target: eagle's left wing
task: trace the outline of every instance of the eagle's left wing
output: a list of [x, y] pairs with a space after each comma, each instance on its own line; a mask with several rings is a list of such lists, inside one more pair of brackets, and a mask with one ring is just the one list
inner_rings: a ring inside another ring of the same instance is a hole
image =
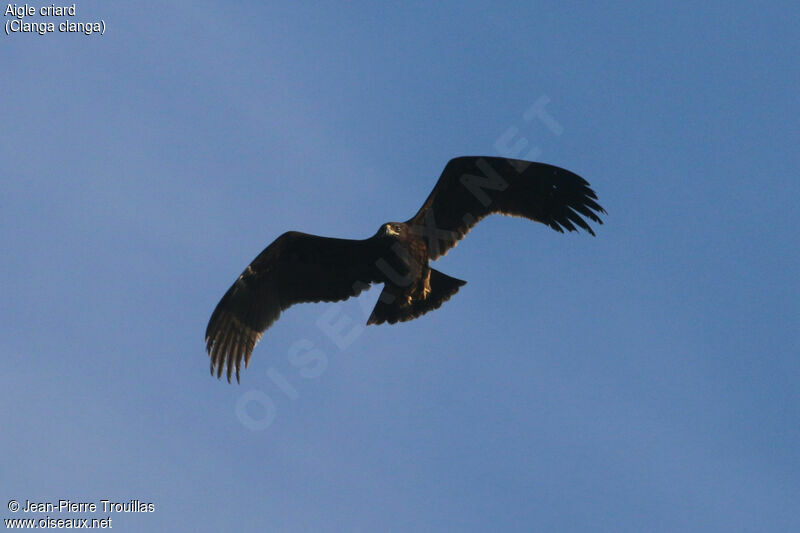
[[282, 311], [295, 303], [343, 300], [358, 294], [380, 277], [375, 261], [379, 255], [374, 239], [356, 240], [327, 238], [296, 232], [287, 232], [279, 237], [256, 257], [232, 285], [219, 302], [209, 321], [205, 336], [210, 360], [211, 373], [220, 377], [226, 367], [229, 383], [234, 372], [238, 381], [242, 360], [247, 368], [254, 348], [263, 333], [279, 316]]

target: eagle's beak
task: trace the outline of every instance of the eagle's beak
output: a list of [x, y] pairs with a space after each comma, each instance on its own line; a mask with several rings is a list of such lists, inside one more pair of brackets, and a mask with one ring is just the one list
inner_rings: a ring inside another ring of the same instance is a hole
[[384, 224], [384, 235], [391, 236], [395, 236], [399, 235], [399, 232], [395, 231], [391, 226], [390, 224], [386, 224], [385, 226]]

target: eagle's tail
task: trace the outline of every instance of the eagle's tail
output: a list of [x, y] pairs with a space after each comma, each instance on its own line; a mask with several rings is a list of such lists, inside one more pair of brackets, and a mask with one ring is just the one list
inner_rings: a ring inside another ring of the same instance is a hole
[[462, 280], [448, 276], [434, 269], [430, 269], [430, 290], [426, 298], [412, 299], [409, 304], [407, 297], [408, 291], [387, 283], [384, 288], [366, 324], [380, 324], [386, 322], [393, 324], [399, 321], [406, 321], [411, 320], [439, 307], [460, 289], [467, 282]]

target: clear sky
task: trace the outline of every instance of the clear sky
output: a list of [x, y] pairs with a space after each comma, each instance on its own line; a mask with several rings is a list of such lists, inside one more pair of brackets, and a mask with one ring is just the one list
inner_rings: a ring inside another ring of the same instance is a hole
[[[0, 518], [46, 516], [6, 510], [6, 500], [154, 502], [153, 514], [114, 513], [113, 528], [125, 531], [800, 531], [800, 255], [798, 251], [800, 140], [800, 8], [796, 2], [620, 3], [508, 2], [405, 3], [402, 7], [372, 2], [78, 2], [72, 21], [105, 21], [104, 36], [61, 33], [0, 35], [1, 259], [0, 372]], [[286, 229], [355, 239], [371, 236], [383, 221], [407, 219], [418, 209], [449, 159], [459, 155], [515, 155], [564, 166], [589, 180], [609, 214], [596, 235], [561, 234], [520, 219], [490, 217], [435, 267], [469, 283], [439, 310], [407, 324], [362, 328], [379, 289], [345, 303], [294, 306], [265, 334], [238, 386], [209, 377], [203, 337], [208, 318], [222, 294], [254, 256]], [[317, 349], [315, 365], [297, 367], [292, 352]]]

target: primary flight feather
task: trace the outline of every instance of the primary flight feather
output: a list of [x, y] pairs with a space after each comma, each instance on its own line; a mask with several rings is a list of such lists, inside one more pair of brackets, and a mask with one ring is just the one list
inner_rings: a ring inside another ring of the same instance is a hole
[[408, 221], [386, 223], [370, 238], [359, 240], [328, 238], [291, 231], [280, 236], [254, 259], [223, 296], [211, 316], [206, 333], [211, 372], [220, 378], [225, 371], [229, 383], [234, 373], [238, 382], [242, 361], [247, 368], [254, 348], [264, 332], [279, 316], [282, 311], [295, 303], [343, 300], [357, 295], [373, 283], [384, 283], [384, 288], [366, 324], [394, 323], [413, 319], [439, 307], [466, 283], [434, 270], [428, 263], [447, 253], [480, 220], [490, 214], [517, 216], [543, 223], [560, 232], [582, 229], [595, 235], [587, 220], [602, 224], [598, 215], [605, 212], [586, 181], [572, 172], [547, 164], [494, 157], [469, 156], [452, 159], [445, 167], [436, 185], [417, 213]]

